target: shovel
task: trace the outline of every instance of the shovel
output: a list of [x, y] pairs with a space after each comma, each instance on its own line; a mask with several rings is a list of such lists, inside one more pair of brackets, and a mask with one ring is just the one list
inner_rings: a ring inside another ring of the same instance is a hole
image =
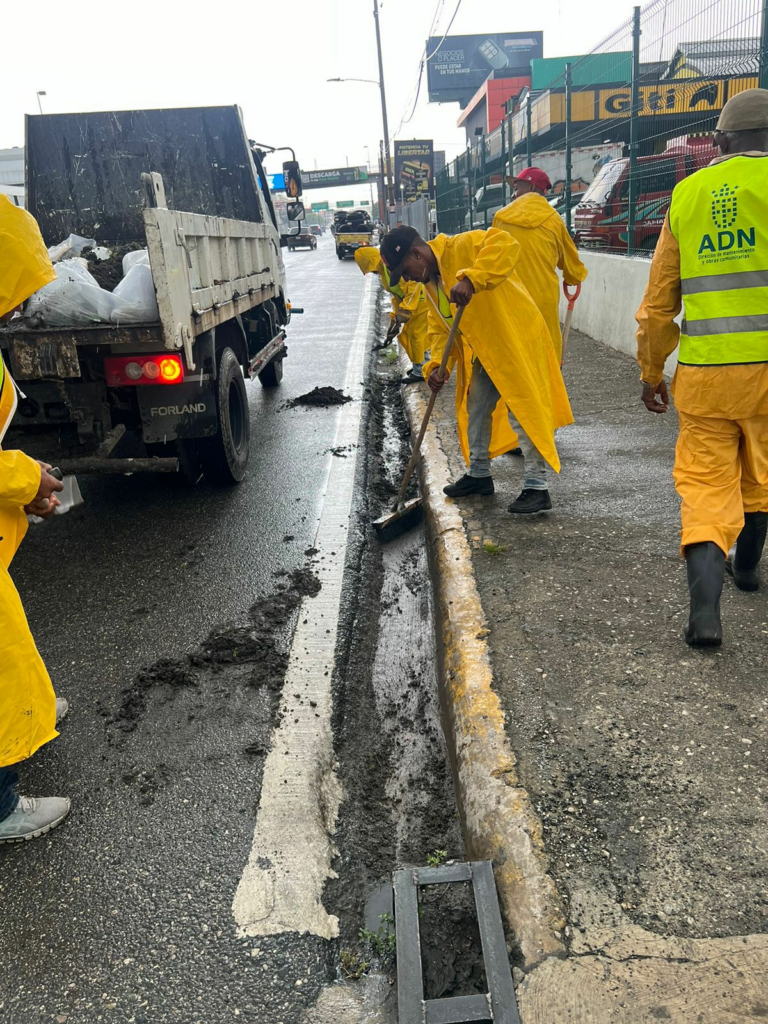
[[[431, 390], [427, 408], [395, 502], [393, 510], [374, 521], [372, 525], [380, 534], [382, 540], [390, 540], [409, 529], [417, 521], [422, 505], [422, 497], [405, 502], [404, 497], [413, 472], [438, 393]], [[463, 312], [465, 307], [459, 307], [453, 319], [438, 373], [443, 377], [447, 363], [454, 346]]]
[[569, 293], [569, 285], [563, 282], [563, 291], [568, 304], [562, 335], [562, 345], [561, 368], [565, 360], [566, 352], [572, 321], [575, 302], [579, 298], [581, 290], [581, 283], [576, 284], [573, 294]]

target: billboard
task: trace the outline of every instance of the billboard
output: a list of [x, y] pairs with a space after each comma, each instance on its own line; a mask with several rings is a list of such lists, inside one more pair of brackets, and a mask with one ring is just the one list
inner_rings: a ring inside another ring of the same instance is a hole
[[412, 202], [424, 196], [429, 197], [431, 193], [434, 174], [433, 165], [433, 140], [395, 140], [394, 145], [394, 163], [395, 195], [396, 199], [402, 199], [407, 202]]
[[349, 185], [369, 181], [366, 167], [358, 166], [324, 170], [302, 171], [302, 184], [304, 189]]
[[427, 43], [427, 65], [429, 102], [467, 102], [493, 72], [496, 77], [530, 75], [530, 60], [543, 58], [543, 32], [518, 32], [492, 35], [468, 35], [430, 38]]

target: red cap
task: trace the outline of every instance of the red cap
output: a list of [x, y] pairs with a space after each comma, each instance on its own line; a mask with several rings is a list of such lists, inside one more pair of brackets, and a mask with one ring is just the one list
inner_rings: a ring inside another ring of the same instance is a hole
[[535, 187], [543, 192], [549, 191], [552, 186], [550, 179], [544, 170], [536, 167], [530, 167], [525, 169], [519, 174], [515, 176], [514, 181], [518, 180], [527, 181]]

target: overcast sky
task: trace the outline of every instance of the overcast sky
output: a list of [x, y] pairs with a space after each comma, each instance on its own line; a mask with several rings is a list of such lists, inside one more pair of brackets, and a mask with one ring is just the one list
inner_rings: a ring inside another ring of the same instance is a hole
[[[0, 114], [0, 148], [24, 144], [24, 114], [37, 112], [36, 92], [44, 89], [43, 108], [46, 113], [176, 106], [240, 104], [249, 136], [267, 144], [294, 146], [302, 166], [309, 169], [361, 164], [375, 160], [382, 131], [378, 89], [365, 83], [327, 83], [331, 77], [378, 78], [372, 0], [252, 0], [248, 4], [231, 0], [156, 0], [147, 7], [80, 0], [74, 5], [55, 0], [36, 0], [33, 23], [44, 28], [3, 49], [2, 70], [5, 83]], [[381, 25], [391, 138], [430, 138], [452, 158], [464, 144], [464, 132], [456, 127], [459, 104], [428, 104], [425, 76], [413, 119], [397, 131], [403, 116], [410, 110], [425, 40], [436, 10], [438, 14], [436, 35], [442, 35], [457, 5], [455, 0], [381, 0]], [[501, 0], [462, 0], [450, 34], [543, 30], [545, 57], [587, 53], [632, 13], [632, 0], [592, 0], [578, 5], [571, 0], [546, 0], [525, 4]], [[341, 198], [334, 190], [326, 190], [321, 198]]]

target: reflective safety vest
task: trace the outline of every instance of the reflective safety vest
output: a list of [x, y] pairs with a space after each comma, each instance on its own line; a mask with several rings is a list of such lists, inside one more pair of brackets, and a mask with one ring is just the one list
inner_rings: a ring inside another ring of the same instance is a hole
[[380, 272], [384, 286], [389, 292], [401, 300], [405, 298], [405, 294], [399, 284], [393, 286], [390, 282], [390, 277], [388, 269], [382, 260], [380, 264]]
[[698, 365], [742, 364], [768, 362], [768, 158], [737, 156], [699, 171], [675, 186], [670, 208], [670, 228], [680, 248], [680, 271], [684, 312], [678, 360], [681, 364]]
[[445, 292], [439, 279], [436, 286], [438, 302], [435, 306], [432, 289], [430, 285], [426, 285], [424, 289], [430, 303], [449, 328], [452, 324], [453, 320], [453, 314], [451, 310], [450, 302]]
[[16, 387], [4, 364], [2, 357], [0, 355], [0, 442], [1, 442], [12, 420], [17, 408], [17, 394]]

